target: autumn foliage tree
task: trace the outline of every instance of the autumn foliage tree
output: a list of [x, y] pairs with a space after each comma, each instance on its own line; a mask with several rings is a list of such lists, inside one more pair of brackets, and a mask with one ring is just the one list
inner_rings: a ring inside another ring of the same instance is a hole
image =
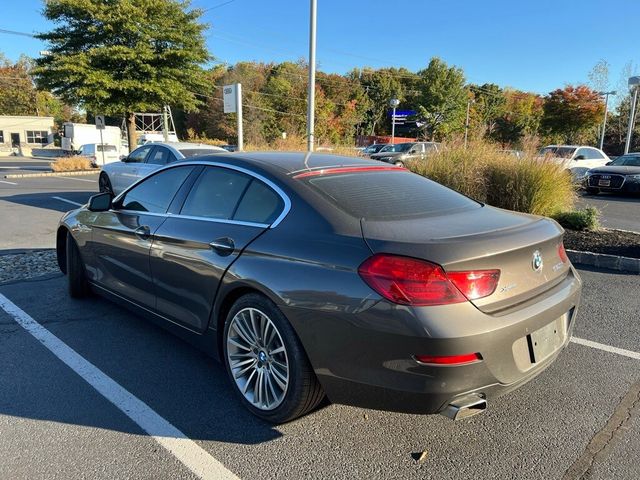
[[585, 85], [573, 86], [569, 85], [562, 89], [558, 89], [551, 92], [545, 97], [541, 126], [547, 135], [554, 137], [556, 141], [566, 143], [580, 143], [585, 142], [587, 136], [589, 136], [602, 120], [604, 112], [604, 104], [600, 95], [595, 91]]

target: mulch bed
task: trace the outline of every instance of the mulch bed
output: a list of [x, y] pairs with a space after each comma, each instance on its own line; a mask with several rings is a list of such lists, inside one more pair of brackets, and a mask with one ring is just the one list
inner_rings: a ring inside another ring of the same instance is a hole
[[566, 249], [622, 256], [634, 258], [640, 258], [640, 234], [636, 233], [609, 229], [603, 229], [596, 231], [576, 231], [567, 229], [564, 238], [564, 244]]

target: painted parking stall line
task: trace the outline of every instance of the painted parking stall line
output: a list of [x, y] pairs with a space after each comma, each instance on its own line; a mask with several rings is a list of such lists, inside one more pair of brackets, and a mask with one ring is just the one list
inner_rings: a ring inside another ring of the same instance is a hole
[[52, 198], [75, 206], [82, 206], [82, 204], [71, 200], [66, 199], [62, 197], [56, 196], [52, 196]]
[[97, 183], [97, 181], [95, 180], [84, 179], [72, 177], [62, 176], [57, 177], [60, 178], [71, 180], [82, 181], [86, 182]]
[[6, 181], [0, 180], [0, 183], [12, 185], [17, 185], [17, 183], [15, 182]]
[[162, 417], [141, 400], [128, 391], [62, 341], [7, 298], [0, 293], [0, 307], [22, 327], [45, 347], [103, 396], [146, 432], [158, 443], [176, 458], [195, 475], [204, 480], [240, 480], [237, 476], [182, 432]]
[[638, 360], [640, 360], [640, 353], [604, 344], [580, 338], [576, 337], [572, 337], [570, 341], [574, 343], [615, 354]]

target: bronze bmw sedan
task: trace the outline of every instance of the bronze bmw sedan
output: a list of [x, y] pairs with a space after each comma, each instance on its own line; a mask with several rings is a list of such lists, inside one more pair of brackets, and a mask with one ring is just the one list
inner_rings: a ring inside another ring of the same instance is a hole
[[568, 260], [562, 242], [563, 231], [553, 220], [498, 209], [479, 203], [402, 168], [363, 159], [295, 153], [236, 153], [171, 164], [138, 182], [113, 199], [107, 193], [93, 196], [87, 205], [63, 216], [57, 234], [58, 263], [67, 276], [71, 296], [83, 297], [93, 290], [151, 319], [220, 358], [242, 403], [255, 415], [272, 422], [286, 422], [313, 410], [325, 396], [334, 402], [395, 411], [444, 414], [455, 419], [481, 412], [490, 400], [525, 383], [550, 365], [569, 341], [580, 299], [581, 281]]

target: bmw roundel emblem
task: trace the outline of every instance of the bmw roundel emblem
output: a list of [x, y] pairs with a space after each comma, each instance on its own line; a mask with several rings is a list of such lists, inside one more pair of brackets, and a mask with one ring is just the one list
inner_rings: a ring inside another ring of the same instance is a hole
[[533, 253], [532, 266], [533, 270], [537, 272], [542, 270], [543, 266], [543, 259], [541, 253], [537, 250]]

